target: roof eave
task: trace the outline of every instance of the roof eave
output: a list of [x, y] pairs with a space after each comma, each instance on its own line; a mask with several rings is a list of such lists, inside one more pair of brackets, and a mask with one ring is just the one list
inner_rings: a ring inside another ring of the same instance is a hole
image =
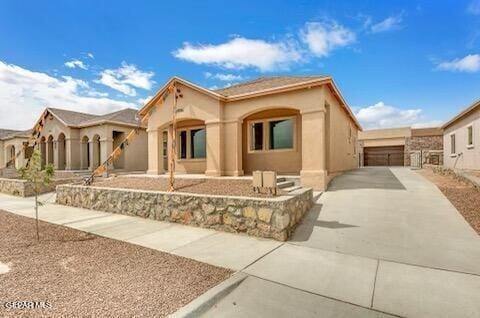
[[478, 100], [475, 102], [467, 108], [462, 111], [455, 116], [450, 120], [443, 124], [440, 128], [442, 129], [446, 129], [460, 119], [467, 115], [478, 107], [480, 107], [480, 100]]

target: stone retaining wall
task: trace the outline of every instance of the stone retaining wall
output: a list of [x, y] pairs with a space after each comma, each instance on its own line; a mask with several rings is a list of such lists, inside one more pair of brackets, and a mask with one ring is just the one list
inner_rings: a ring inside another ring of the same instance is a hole
[[[0, 192], [2, 193], [23, 197], [35, 196], [35, 193], [33, 188], [33, 184], [24, 180], [20, 179], [4, 178], [0, 178]], [[42, 185], [40, 189], [40, 193], [45, 193], [54, 191], [57, 185], [76, 182], [82, 180], [78, 178], [69, 178], [67, 179], [56, 179], [52, 180], [51, 184], [47, 186]]]
[[176, 193], [96, 187], [88, 187], [80, 185], [63, 185], [57, 187], [57, 203], [70, 206], [135, 216], [208, 228], [229, 232], [240, 232], [255, 236], [270, 238], [282, 241], [286, 241], [306, 212], [311, 208], [313, 194], [311, 189], [300, 189], [290, 194], [273, 198], [230, 197], [184, 193]]

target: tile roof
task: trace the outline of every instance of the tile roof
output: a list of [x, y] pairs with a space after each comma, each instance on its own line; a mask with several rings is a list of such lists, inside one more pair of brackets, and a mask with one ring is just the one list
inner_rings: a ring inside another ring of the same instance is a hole
[[103, 115], [97, 115], [91, 114], [72, 111], [63, 109], [53, 108], [48, 108], [48, 110], [56, 116], [68, 126], [86, 126], [103, 123], [104, 122], [114, 122], [127, 124], [132, 125], [138, 125], [138, 121], [136, 117], [138, 110], [130, 108], [124, 109], [114, 112]]
[[4, 129], [0, 129], [0, 140], [2, 140], [15, 137], [27, 137], [31, 134], [31, 130], [16, 130]]
[[253, 92], [295, 84], [299, 84], [310, 81], [319, 79], [328, 78], [328, 76], [273, 76], [271, 77], [263, 77], [249, 81], [230, 86], [225, 88], [214, 90], [214, 92], [227, 97], [242, 94], [253, 93]]

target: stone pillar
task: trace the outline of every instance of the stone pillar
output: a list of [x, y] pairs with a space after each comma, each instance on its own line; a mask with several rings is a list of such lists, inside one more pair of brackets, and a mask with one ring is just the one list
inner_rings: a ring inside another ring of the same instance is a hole
[[151, 174], [155, 175], [164, 173], [163, 161], [162, 146], [163, 148], [162, 139], [162, 130], [156, 129], [147, 130], [148, 138], [148, 167], [147, 174]]
[[205, 175], [210, 176], [219, 176], [223, 175], [223, 127], [223, 123], [217, 122], [206, 122], [206, 168]]
[[76, 170], [80, 169], [81, 153], [80, 144], [80, 140], [77, 138], [66, 138], [65, 143], [65, 147], [66, 165], [65, 169], [68, 170]]
[[326, 128], [325, 113], [324, 109], [319, 109], [317, 110], [310, 110], [301, 113], [302, 123], [302, 169], [300, 173], [302, 186], [307, 187], [311, 187], [317, 190], [325, 190], [327, 185], [327, 179], [328, 173], [326, 165], [326, 153], [327, 149], [326, 144]]
[[224, 123], [224, 149], [222, 149], [224, 156], [224, 174], [234, 176], [242, 176], [244, 173], [243, 169], [242, 138], [242, 122], [236, 120], [234, 121], [229, 121]]

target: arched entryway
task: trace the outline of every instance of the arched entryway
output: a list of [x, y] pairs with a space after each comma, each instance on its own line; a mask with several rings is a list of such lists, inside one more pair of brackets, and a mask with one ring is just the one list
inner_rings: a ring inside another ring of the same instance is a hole
[[62, 132], [58, 137], [57, 142], [58, 160], [58, 164], [57, 169], [60, 170], [65, 170], [66, 164], [66, 143], [65, 136]]
[[256, 170], [273, 170], [280, 174], [299, 174], [302, 166], [301, 133], [302, 135], [301, 118], [300, 111], [289, 108], [274, 108], [256, 112], [243, 118], [242, 129], [242, 155], [243, 169], [246, 174], [249, 174]]
[[46, 157], [47, 157], [46, 150], [46, 139], [43, 135], [40, 140], [39, 146], [41, 158], [41, 167], [42, 169], [45, 168], [46, 162], [47, 164]]
[[81, 162], [80, 160], [81, 165], [81, 169], [89, 169], [90, 167], [90, 159], [91, 161], [90, 154], [89, 140], [88, 136], [84, 136], [81, 141]]
[[92, 139], [91, 144], [91, 158], [92, 156], [91, 162], [92, 166], [91, 167], [92, 170], [96, 169], [101, 164], [100, 157], [100, 137], [99, 135], [95, 135]]
[[54, 164], [54, 137], [51, 135], [50, 135], [47, 140], [46, 147], [46, 160], [47, 164]]
[[15, 159], [16, 153], [15, 146], [13, 145], [11, 145], [6, 148], [6, 154], [7, 154], [6, 158], [7, 163], [7, 167], [15, 168], [16, 161]]

